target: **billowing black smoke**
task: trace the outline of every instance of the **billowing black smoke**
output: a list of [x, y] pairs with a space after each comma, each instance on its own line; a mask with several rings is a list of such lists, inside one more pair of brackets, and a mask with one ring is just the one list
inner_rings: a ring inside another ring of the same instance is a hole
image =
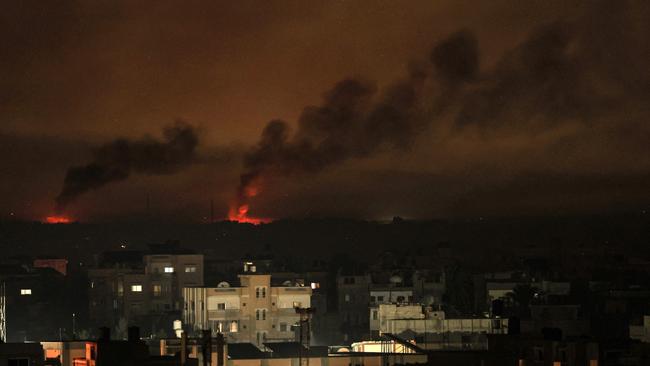
[[267, 175], [285, 175], [316, 172], [349, 159], [366, 157], [388, 149], [407, 149], [422, 132], [439, 123], [451, 124], [450, 133], [463, 133], [469, 127], [485, 133], [495, 130], [504, 129], [534, 134], [567, 122], [591, 128], [617, 124], [621, 131], [647, 131], [647, 101], [650, 96], [650, 70], [644, 63], [650, 58], [650, 48], [640, 35], [649, 32], [647, 8], [641, 16], [630, 7], [603, 2], [591, 13], [571, 22], [557, 22], [540, 27], [516, 47], [504, 53], [501, 59], [489, 70], [481, 70], [477, 38], [468, 30], [460, 31], [437, 44], [429, 55], [429, 64], [412, 70], [406, 78], [379, 92], [373, 84], [363, 80], [347, 79], [339, 82], [324, 96], [322, 105], [304, 108], [294, 133], [284, 121], [276, 120], [269, 122], [256, 146], [245, 156], [239, 191], [240, 204], [248, 198], [247, 188]]
[[244, 158], [245, 172], [240, 176], [239, 201], [245, 200], [248, 187], [265, 174], [271, 173], [283, 175], [318, 171], [351, 158], [365, 157], [386, 149], [407, 149], [412, 143], [414, 138], [424, 130], [432, 120], [430, 116], [431, 102], [423, 99], [428, 80], [433, 77], [441, 81], [440, 92], [436, 97], [438, 101], [446, 98], [461, 85], [476, 79], [478, 72], [478, 57], [477, 42], [473, 34], [464, 30], [453, 35], [436, 46], [431, 55], [431, 65], [426, 68], [413, 68], [404, 80], [394, 83], [379, 95], [375, 86], [367, 81], [352, 79], [342, 80], [323, 96], [323, 105], [306, 107], [299, 118], [297, 130], [292, 135], [288, 124], [281, 120], [273, 120], [264, 128], [260, 141]]
[[137, 140], [118, 139], [97, 148], [93, 153], [93, 161], [86, 165], [71, 167], [66, 174], [62, 190], [56, 199], [57, 209], [62, 209], [83, 193], [97, 189], [110, 183], [127, 179], [133, 173], [152, 175], [163, 175], [175, 173], [192, 163], [195, 159], [195, 150], [198, 144], [198, 137], [194, 127], [180, 121], [163, 129], [163, 141], [147, 137]]

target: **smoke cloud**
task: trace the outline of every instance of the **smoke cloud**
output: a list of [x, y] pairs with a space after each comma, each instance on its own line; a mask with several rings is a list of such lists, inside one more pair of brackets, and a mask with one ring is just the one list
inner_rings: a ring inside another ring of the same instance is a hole
[[380, 92], [373, 83], [358, 79], [344, 79], [323, 95], [322, 105], [306, 107], [299, 118], [295, 132], [283, 120], [272, 120], [264, 129], [258, 143], [245, 156], [238, 194], [240, 205], [252, 196], [250, 188], [267, 176], [313, 173], [352, 158], [368, 157], [386, 150], [404, 150], [413, 145], [414, 140], [432, 127], [450, 122], [451, 133], [461, 134], [470, 127], [484, 134], [504, 128], [533, 134], [542, 132], [564, 123], [577, 123], [588, 128], [616, 125], [622, 131], [644, 131], [647, 125], [647, 107], [642, 107], [650, 94], [650, 74], [642, 63], [650, 57], [649, 46], [634, 39], [647, 28], [647, 12], [631, 21], [630, 16], [635, 11], [624, 5], [603, 12], [603, 3], [594, 12], [572, 22], [557, 22], [541, 26], [514, 48], [504, 53], [493, 67], [482, 71], [477, 36], [465, 29], [451, 35], [434, 46], [426, 66], [412, 68], [406, 77]]
[[89, 191], [97, 189], [114, 182], [125, 180], [133, 173], [149, 175], [163, 175], [172, 174], [186, 167], [195, 161], [195, 150], [199, 141], [195, 127], [179, 121], [174, 124], [163, 129], [163, 142], [147, 136], [139, 140], [118, 139], [95, 149], [93, 153], [93, 160], [86, 165], [69, 168], [66, 174], [62, 190], [56, 199], [57, 209], [61, 210], [81, 195]]
[[440, 101], [445, 100], [461, 85], [476, 78], [478, 73], [478, 59], [477, 40], [469, 31], [463, 30], [443, 41], [432, 50], [431, 59], [434, 70], [413, 66], [406, 78], [389, 86], [382, 93], [378, 93], [376, 86], [370, 82], [358, 79], [346, 79], [339, 82], [323, 96], [323, 105], [306, 107], [299, 118], [297, 129], [292, 136], [289, 125], [281, 120], [273, 120], [267, 124], [257, 145], [244, 156], [245, 172], [241, 176], [238, 198], [241, 203], [251, 196], [249, 188], [266, 174], [288, 175], [320, 171], [325, 168], [351, 158], [363, 158], [384, 150], [406, 150], [411, 146], [415, 137], [424, 131], [433, 120], [429, 111], [432, 107], [425, 104], [423, 98], [427, 93], [427, 84], [433, 73], [441, 82], [440, 93], [436, 98], [437, 114], [443, 110]]

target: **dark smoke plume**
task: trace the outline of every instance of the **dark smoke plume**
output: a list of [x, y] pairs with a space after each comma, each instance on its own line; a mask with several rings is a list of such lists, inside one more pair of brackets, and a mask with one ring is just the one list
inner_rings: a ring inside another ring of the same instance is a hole
[[57, 209], [62, 209], [83, 193], [100, 188], [110, 183], [127, 179], [133, 173], [152, 175], [163, 175], [175, 173], [192, 163], [195, 158], [195, 150], [198, 144], [198, 137], [194, 127], [180, 121], [163, 129], [164, 141], [159, 141], [150, 137], [145, 137], [139, 140], [118, 139], [94, 149], [92, 162], [86, 165], [69, 168], [66, 174], [62, 191], [56, 198]]
[[411, 71], [408, 77], [379, 93], [371, 83], [354, 79], [342, 80], [324, 95], [322, 105], [305, 108], [293, 133], [284, 121], [271, 121], [265, 128], [257, 145], [245, 156], [239, 191], [240, 204], [252, 196], [247, 193], [248, 188], [267, 175], [285, 175], [316, 172], [349, 159], [366, 157], [388, 149], [407, 149], [420, 134], [434, 124], [451, 123], [451, 133], [461, 134], [469, 127], [486, 134], [493, 130], [505, 129], [533, 134], [554, 128], [560, 124], [573, 123], [590, 128], [598, 128], [606, 138], [612, 138], [609, 125], [616, 124], [620, 131], [638, 131], [631, 136], [647, 134], [647, 101], [650, 97], [650, 70], [645, 63], [650, 57], [650, 47], [641, 35], [650, 32], [649, 8], [640, 3], [596, 2], [592, 12], [570, 22], [558, 22], [545, 25], [534, 31], [521, 43], [505, 53], [492, 69], [481, 70], [477, 38], [469, 30], [462, 30], [435, 45], [429, 56], [429, 65]]
[[244, 158], [246, 172], [241, 175], [239, 194], [240, 203], [247, 199], [246, 189], [265, 174], [273, 172], [283, 175], [318, 171], [351, 158], [366, 157], [386, 149], [407, 149], [413, 141], [427, 126], [432, 119], [425, 118], [426, 103], [423, 99], [427, 81], [432, 75], [445, 82], [441, 89], [441, 95], [446, 95], [459, 86], [476, 78], [478, 71], [478, 52], [476, 38], [469, 31], [461, 31], [436, 46], [431, 55], [432, 69], [413, 69], [405, 79], [390, 86], [378, 96], [377, 89], [371, 82], [355, 79], [345, 79], [336, 84], [333, 89], [324, 94], [322, 105], [305, 107], [298, 121], [298, 128], [292, 135], [287, 123], [280, 120], [273, 120], [266, 126], [258, 143]]

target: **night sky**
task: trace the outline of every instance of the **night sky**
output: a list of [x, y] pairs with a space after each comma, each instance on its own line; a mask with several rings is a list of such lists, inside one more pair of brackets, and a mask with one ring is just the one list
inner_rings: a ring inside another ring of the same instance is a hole
[[229, 207], [249, 204], [249, 215], [266, 218], [342, 216], [367, 219], [505, 216], [647, 210], [650, 204], [650, 1], [384, 1], [5, 1], [0, 19], [0, 216], [34, 220], [59, 212], [81, 221], [137, 218], [149, 214], [181, 221], [205, 221], [213, 200], [215, 220], [228, 217]]

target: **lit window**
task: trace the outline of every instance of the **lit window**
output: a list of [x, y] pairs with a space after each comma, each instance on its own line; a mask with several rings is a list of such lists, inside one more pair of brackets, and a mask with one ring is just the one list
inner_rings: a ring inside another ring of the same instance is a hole
[[131, 287], [131, 291], [134, 292], [142, 292], [142, 285], [132, 285]]
[[161, 296], [162, 290], [162, 286], [159, 284], [154, 284], [153, 287], [153, 295], [156, 296]]
[[312, 282], [311, 284], [311, 288], [314, 289], [318, 289], [320, 286], [320, 284], [315, 282]]
[[349, 294], [345, 294], [345, 297], [344, 295], [345, 302], [350, 302], [350, 296]]
[[174, 272], [174, 268], [172, 267], [164, 267], [164, 272], [167, 273], [172, 273]]
[[230, 332], [238, 332], [238, 325], [237, 321], [232, 321], [230, 324]]
[[193, 265], [189, 265], [185, 267], [185, 272], [188, 273], [195, 273], [197, 271], [197, 267]]
[[32, 290], [30, 289], [21, 289], [20, 292], [21, 295], [30, 295], [32, 294]]

